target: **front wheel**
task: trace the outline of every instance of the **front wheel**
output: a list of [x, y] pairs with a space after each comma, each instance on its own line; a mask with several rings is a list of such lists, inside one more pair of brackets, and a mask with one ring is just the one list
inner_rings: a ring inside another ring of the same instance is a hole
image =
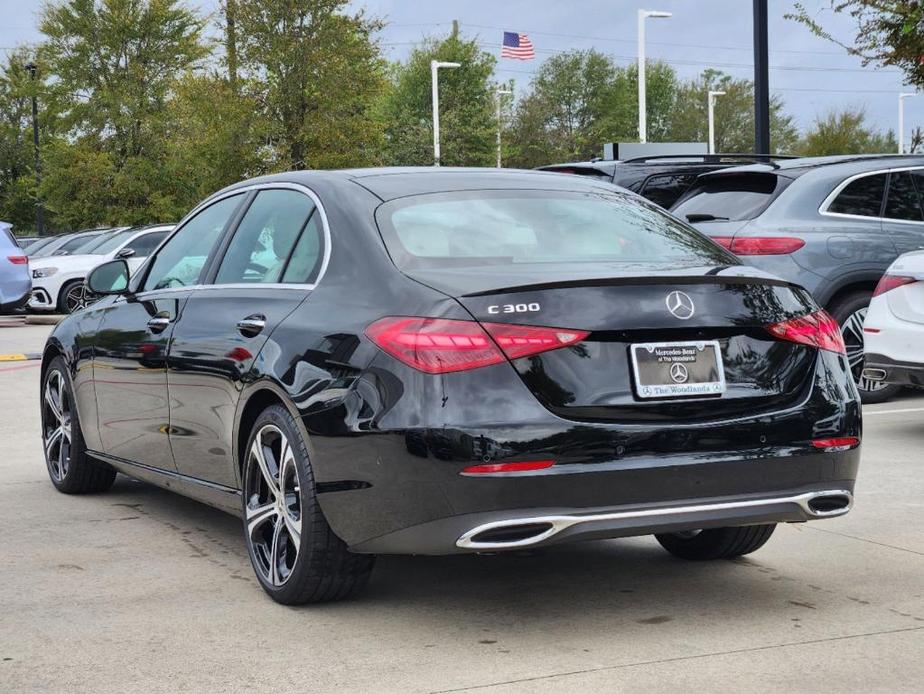
[[83, 280], [76, 280], [69, 283], [63, 287], [59, 296], [58, 309], [59, 313], [69, 314], [81, 309], [92, 303], [95, 299]]
[[857, 292], [844, 297], [831, 306], [830, 312], [840, 326], [847, 352], [847, 356], [851, 371], [860, 393], [862, 402], [866, 404], [881, 403], [890, 399], [901, 391], [902, 386], [873, 380], [863, 376], [864, 362], [864, 339], [863, 326], [871, 297], [868, 293]]
[[64, 359], [59, 356], [52, 360], [43, 375], [41, 417], [43, 446], [48, 472], [54, 486], [63, 493], [78, 494], [101, 492], [112, 486], [116, 476], [115, 470], [106, 464], [98, 462], [88, 457], [81, 430], [73, 395], [73, 391]]
[[291, 414], [282, 405], [272, 405], [262, 412], [253, 426], [244, 455], [243, 494], [245, 539], [253, 568], [264, 590], [277, 602], [290, 605], [339, 600], [350, 597], [360, 591], [369, 580], [375, 556], [351, 553], [344, 542], [332, 532], [318, 504], [306, 442]]
[[775, 524], [737, 527], [730, 527], [654, 535], [659, 543], [669, 552], [675, 556], [690, 560], [708, 560], [734, 558], [756, 551], [768, 541], [775, 528]]

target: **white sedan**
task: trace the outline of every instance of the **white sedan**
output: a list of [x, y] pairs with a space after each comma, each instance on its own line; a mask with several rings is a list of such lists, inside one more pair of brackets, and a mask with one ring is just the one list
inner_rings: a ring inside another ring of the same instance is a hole
[[865, 354], [863, 375], [871, 380], [911, 386], [924, 386], [924, 288], [924, 250], [901, 255], [889, 268], [878, 284], [866, 315], [864, 324]]
[[31, 263], [33, 289], [28, 308], [37, 311], [50, 311], [57, 310], [62, 313], [70, 313], [84, 306], [92, 300], [85, 286], [85, 280], [90, 271], [98, 265], [114, 258], [126, 258], [130, 272], [135, 272], [172, 229], [173, 225], [158, 225], [139, 228], [130, 228], [101, 236], [97, 243], [81, 249], [81, 253], [74, 255], [51, 256], [34, 259]]

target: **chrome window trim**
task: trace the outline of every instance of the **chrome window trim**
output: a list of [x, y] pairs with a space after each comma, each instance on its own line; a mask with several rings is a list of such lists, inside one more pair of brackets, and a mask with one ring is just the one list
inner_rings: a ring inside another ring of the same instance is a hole
[[306, 291], [311, 291], [315, 289], [325, 274], [329, 265], [331, 252], [331, 235], [326, 211], [315, 191], [301, 184], [281, 181], [259, 183], [232, 189], [209, 197], [201, 202], [176, 224], [173, 231], [148, 258], [155, 258], [160, 249], [190, 220], [205, 208], [232, 196], [257, 191], [272, 189], [286, 189], [295, 190], [309, 196], [321, 217], [324, 245], [324, 253], [315, 283], [257, 283], [201, 284], [144, 291], [138, 291], [137, 296], [151, 297], [166, 292], [227, 288], [261, 288], [292, 289]]
[[897, 167], [864, 172], [852, 175], [841, 182], [822, 202], [818, 209], [818, 213], [822, 216], [867, 221], [872, 220], [882, 222], [897, 223], [915, 225], [924, 225], [924, 221], [905, 220], [879, 216], [868, 216], [834, 212], [829, 212], [828, 208], [845, 187], [854, 181], [865, 177], [909, 171], [924, 171], [924, 166], [916, 165], [917, 166]]

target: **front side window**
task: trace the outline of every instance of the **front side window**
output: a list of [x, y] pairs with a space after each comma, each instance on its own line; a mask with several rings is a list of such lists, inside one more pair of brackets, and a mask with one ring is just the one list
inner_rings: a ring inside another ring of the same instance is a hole
[[498, 266], [548, 263], [669, 263], [679, 266], [716, 265], [736, 265], [740, 262], [706, 238], [655, 207], [640, 203], [628, 195], [545, 191], [483, 191], [414, 196], [383, 205], [377, 214], [377, 219], [392, 260], [403, 270]]
[[121, 248], [124, 243], [136, 233], [136, 230], [128, 229], [114, 233], [104, 234], [102, 239], [97, 243], [86, 247], [85, 253], [104, 255], [115, 251]]
[[882, 202], [885, 193], [887, 174], [877, 174], [859, 178], [848, 184], [828, 207], [827, 211], [833, 213], [848, 214], [857, 216], [876, 217], [881, 217]]
[[242, 195], [238, 194], [224, 198], [202, 210], [173, 235], [160, 250], [152, 264], [143, 288], [147, 291], [166, 288], [190, 286], [198, 283], [203, 269], [210, 253], [242, 199]]
[[248, 209], [236, 231], [223, 257], [215, 279], [215, 284], [244, 283], [276, 283], [281, 281], [290, 257], [315, 209], [313, 202], [307, 195], [293, 190], [281, 189], [269, 189], [260, 192]]

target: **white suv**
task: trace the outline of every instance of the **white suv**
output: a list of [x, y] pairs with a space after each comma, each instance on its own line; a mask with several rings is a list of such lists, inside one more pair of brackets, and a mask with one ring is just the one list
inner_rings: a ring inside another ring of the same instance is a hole
[[28, 307], [36, 311], [52, 311], [56, 309], [62, 313], [70, 313], [86, 305], [92, 300], [85, 286], [85, 280], [90, 271], [98, 265], [114, 258], [123, 258], [127, 260], [130, 271], [134, 272], [159, 245], [172, 229], [173, 225], [159, 225], [140, 228], [132, 228], [102, 235], [96, 243], [81, 249], [81, 254], [73, 255], [51, 256], [34, 259], [31, 264], [33, 288]]

